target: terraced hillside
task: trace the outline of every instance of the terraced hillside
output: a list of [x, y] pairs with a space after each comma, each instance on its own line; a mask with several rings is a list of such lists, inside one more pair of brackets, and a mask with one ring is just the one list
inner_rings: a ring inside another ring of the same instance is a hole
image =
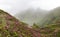
[[0, 37], [40, 37], [40, 35], [39, 31], [35, 30], [36, 29], [29, 28], [27, 24], [22, 22], [18, 20], [14, 17], [10, 15], [2, 10], [0, 10]]

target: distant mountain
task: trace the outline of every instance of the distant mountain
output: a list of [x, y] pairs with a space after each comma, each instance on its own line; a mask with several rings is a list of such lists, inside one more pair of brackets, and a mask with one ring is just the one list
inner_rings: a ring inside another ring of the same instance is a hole
[[37, 8], [38, 9], [29, 8], [31, 9], [28, 9], [24, 11], [21, 13], [16, 13], [18, 14], [14, 15], [22, 21], [30, 25], [33, 25], [33, 23], [38, 23], [39, 21], [42, 22], [39, 20], [42, 20], [48, 12], [48, 11]]
[[41, 23], [42, 26], [52, 24], [50, 23], [55, 23], [56, 20], [60, 20], [60, 7], [58, 7], [54, 9], [48, 12], [50, 13], [42, 19], [44, 20], [40, 21], [43, 23], [38, 22], [39, 26]]
[[28, 25], [27, 24], [20, 21], [6, 12], [2, 10], [0, 10], [0, 37], [40, 37], [40, 35], [39, 31], [36, 30], [32, 28], [28, 27]]

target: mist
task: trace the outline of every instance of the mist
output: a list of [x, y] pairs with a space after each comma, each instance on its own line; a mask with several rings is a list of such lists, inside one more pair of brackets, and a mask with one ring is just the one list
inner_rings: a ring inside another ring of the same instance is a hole
[[60, 1], [60, 0], [4, 0], [0, 0], [0, 9], [4, 10], [12, 15], [15, 15], [17, 13], [21, 13], [21, 11], [23, 11], [29, 8], [35, 8], [33, 9], [40, 8], [44, 10], [48, 10], [48, 11], [57, 7], [60, 6], [59, 2], [60, 3], [59, 1]]
[[46, 14], [49, 14], [49, 11], [41, 9], [42, 8], [35, 8], [37, 9], [33, 8], [28, 8], [28, 9], [23, 11], [20, 13], [15, 14], [15, 17], [21, 21], [26, 23], [30, 25], [31, 26], [35, 23], [36, 25], [39, 21], [41, 24], [41, 19], [42, 21], [44, 17], [48, 15]]

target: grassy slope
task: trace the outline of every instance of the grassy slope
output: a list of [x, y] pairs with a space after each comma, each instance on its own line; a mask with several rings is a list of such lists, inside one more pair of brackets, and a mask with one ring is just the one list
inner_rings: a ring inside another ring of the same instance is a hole
[[14, 17], [5, 12], [1, 10], [0, 11], [0, 37], [40, 37], [40, 35], [39, 31], [37, 31], [33, 29], [28, 27], [27, 24], [24, 23], [18, 20]]

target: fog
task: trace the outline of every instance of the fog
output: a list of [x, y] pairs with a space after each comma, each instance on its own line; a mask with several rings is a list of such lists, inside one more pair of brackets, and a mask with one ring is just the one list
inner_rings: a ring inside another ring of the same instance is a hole
[[60, 6], [60, 0], [0, 0], [0, 9], [4, 10], [12, 15], [14, 15], [19, 12], [20, 14], [22, 10], [23, 11], [29, 8], [35, 8], [33, 9], [40, 8], [46, 10], [50, 10], [59, 6]]

